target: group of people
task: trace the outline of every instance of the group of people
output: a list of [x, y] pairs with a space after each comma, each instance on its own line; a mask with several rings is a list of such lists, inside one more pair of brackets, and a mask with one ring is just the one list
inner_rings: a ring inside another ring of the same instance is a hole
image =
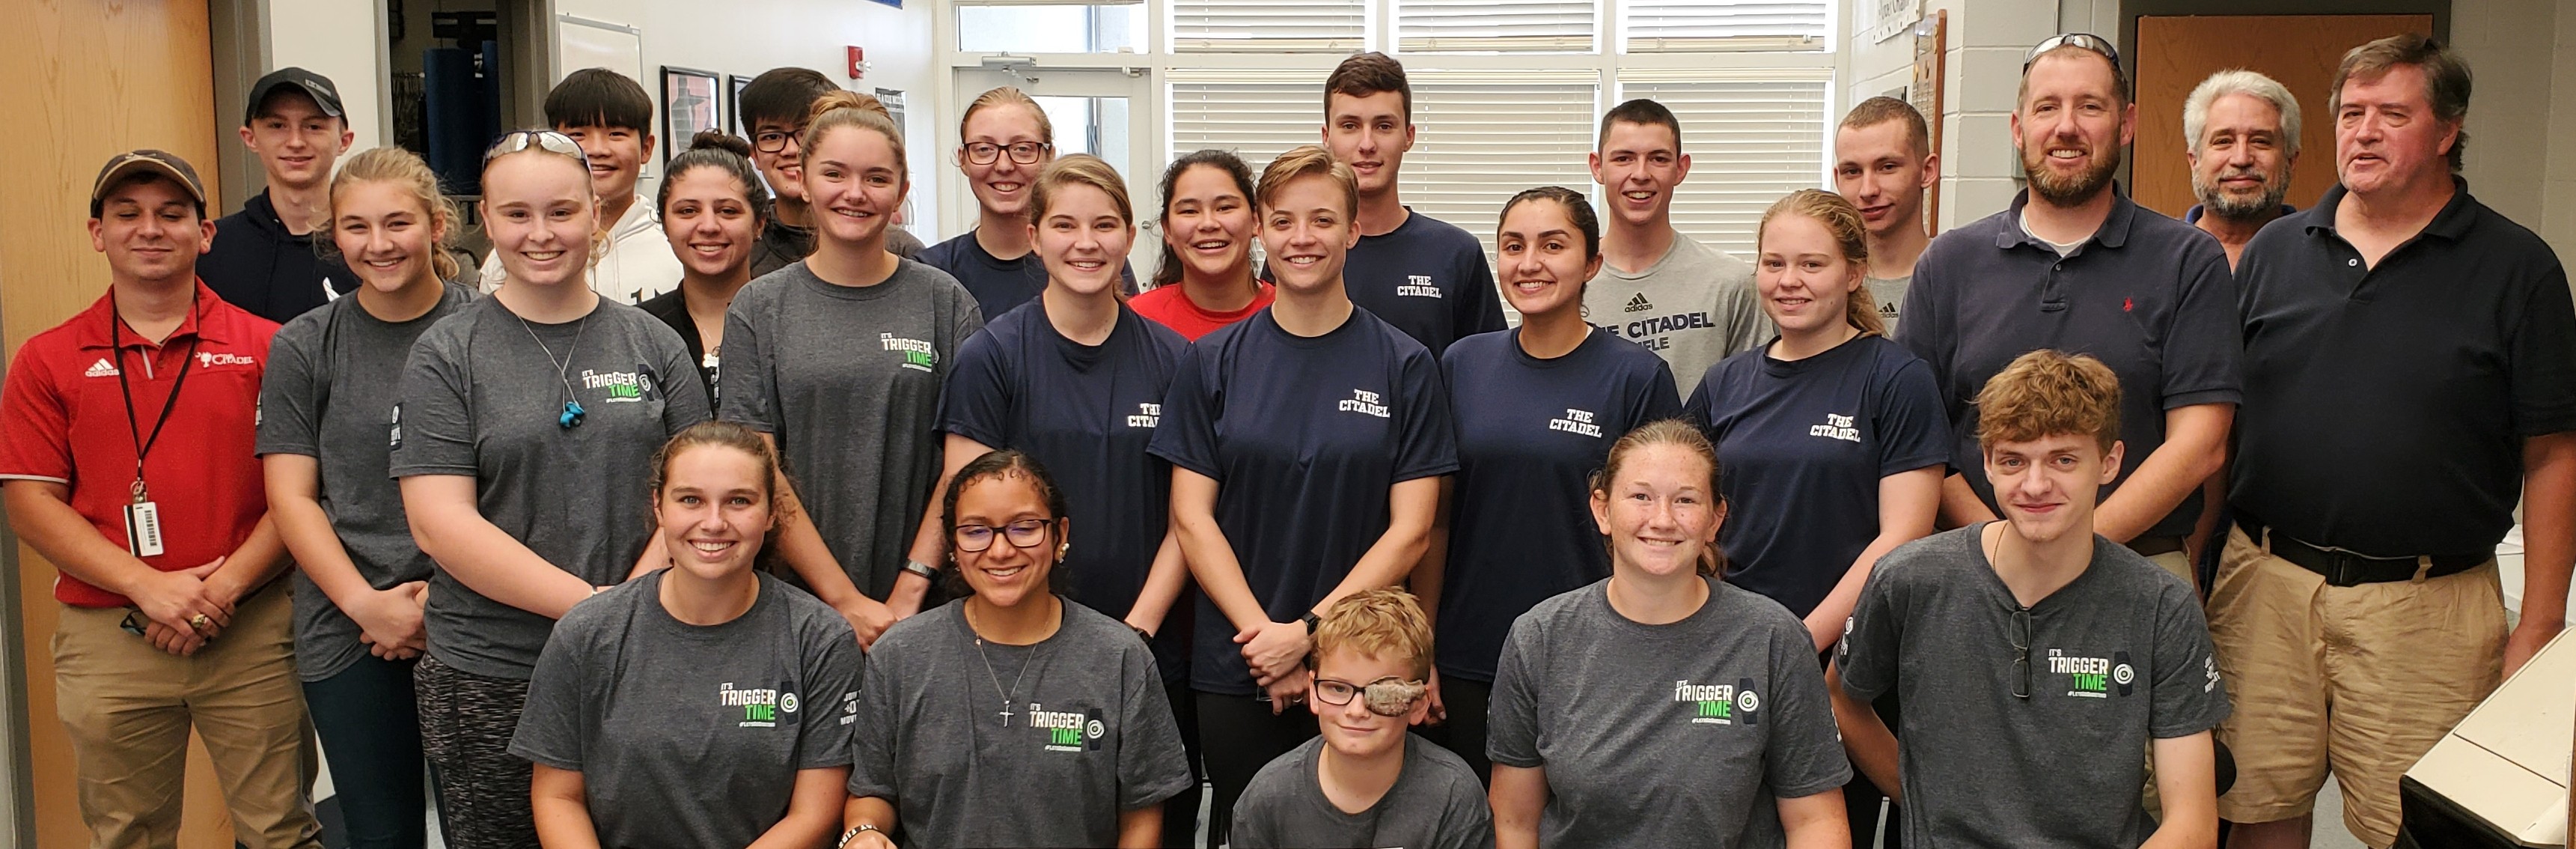
[[[1891, 845], [2217, 846], [2305, 846], [2311, 802], [2329, 771], [2342, 781], [2348, 828], [2375, 847], [2395, 840], [2397, 775], [2562, 626], [2576, 532], [2576, 307], [2548, 246], [2471, 198], [2458, 176], [2469, 71], [2431, 38], [2401, 35], [2352, 49], [2333, 83], [2338, 187], [2305, 212], [2283, 206], [2301, 127], [2297, 100], [2260, 74], [2223, 72], [2192, 93], [2184, 118], [2199, 205], [2181, 222], [2135, 205], [2112, 180], [2136, 119], [2129, 82], [2107, 40], [2070, 33], [2030, 50], [2011, 127], [2030, 186], [2008, 209], [1930, 239], [1922, 199], [1939, 178], [1922, 114], [1888, 97], [1861, 102], [1837, 128], [1833, 191], [1795, 191], [1763, 214], [1749, 262], [1675, 231], [1669, 206], [1691, 167], [1674, 114], [1648, 99], [1609, 110], [1591, 164], [1606, 210], [1568, 187], [1533, 187], [1500, 205], [1492, 261], [1469, 231], [1407, 209], [1398, 173], [1417, 136], [1403, 67], [1375, 52], [1350, 56], [1324, 82], [1321, 138], [1259, 167], [1218, 149], [1180, 156], [1157, 181], [1159, 264], [1130, 271], [1140, 199], [1105, 161], [1056, 153], [1047, 116], [1026, 93], [995, 88], [962, 109], [954, 157], [980, 207], [974, 230], [926, 247], [896, 226], [910, 185], [906, 140], [883, 106], [803, 68], [762, 73], [738, 97], [749, 140], [701, 133], [645, 198], [635, 178], [656, 147], [647, 93], [606, 69], [570, 73], [545, 100], [550, 128], [507, 133], [485, 155], [477, 212], [492, 249], [481, 267], [453, 247], [464, 219], [418, 156], [390, 147], [357, 153], [329, 80], [286, 68], [255, 84], [240, 137], [267, 167], [268, 191], [217, 223], [190, 165], [158, 150], [120, 154], [97, 175], [88, 227], [113, 276], [105, 298], [19, 350], [0, 400], [0, 479], [13, 529], [60, 569], [55, 682], [94, 847], [171, 846], [189, 730], [206, 739], [244, 846], [315, 846], [306, 719], [330, 762], [350, 846], [421, 847], [429, 796], [450, 846], [1162, 846], [1311, 847], [1852, 846]], [[2524, 610], [2508, 630], [2492, 554], [2525, 504]]]

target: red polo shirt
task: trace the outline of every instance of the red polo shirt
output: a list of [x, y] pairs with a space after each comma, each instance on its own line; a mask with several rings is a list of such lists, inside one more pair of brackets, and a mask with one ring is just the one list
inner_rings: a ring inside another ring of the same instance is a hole
[[[166, 402], [176, 405], [145, 460], [144, 478], [162, 521], [165, 553], [143, 561], [162, 572], [193, 568], [229, 553], [247, 538], [266, 511], [261, 465], [253, 451], [261, 376], [277, 325], [224, 302], [200, 281], [192, 308], [175, 331], [159, 345], [146, 342], [128, 326], [115, 331], [123, 347], [123, 378], [132, 395], [134, 427], [130, 430], [116, 357], [111, 349], [112, 294], [73, 318], [28, 340], [10, 363], [0, 395], [0, 479], [45, 480], [70, 486], [70, 505], [115, 545], [126, 544], [122, 506], [130, 503], [138, 437], [147, 439]], [[78, 607], [117, 607], [129, 600], [64, 574], [54, 584], [57, 600]], [[194, 361], [174, 402], [171, 394], [194, 340]]]

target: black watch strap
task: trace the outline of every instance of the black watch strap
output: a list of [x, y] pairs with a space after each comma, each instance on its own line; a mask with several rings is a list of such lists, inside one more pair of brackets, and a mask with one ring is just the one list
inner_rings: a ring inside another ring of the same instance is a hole
[[1320, 615], [1309, 611], [1301, 620], [1306, 628], [1307, 634], [1310, 638], [1316, 633], [1320, 626], [1321, 619]]

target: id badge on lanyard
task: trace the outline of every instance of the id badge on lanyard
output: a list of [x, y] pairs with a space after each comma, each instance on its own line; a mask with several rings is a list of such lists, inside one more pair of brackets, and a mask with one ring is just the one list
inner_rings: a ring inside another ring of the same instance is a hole
[[[194, 360], [199, 339], [192, 338], [172, 387], [148, 436], [142, 432], [137, 422], [123, 359], [123, 348], [119, 337], [123, 324], [121, 317], [111, 315], [111, 348], [117, 362], [116, 374], [125, 406], [130, 434], [134, 440], [136, 455], [135, 476], [130, 488], [131, 501], [122, 507], [129, 552], [138, 558], [162, 555], [165, 551], [164, 532], [155, 502], [150, 499], [144, 478], [144, 462], [177, 402]], [[147, 364], [152, 355], [146, 352]]]
[[156, 503], [150, 500], [144, 483], [139, 477], [131, 487], [132, 501], [123, 507], [123, 515], [130, 553], [138, 557], [158, 556], [164, 553], [164, 538]]

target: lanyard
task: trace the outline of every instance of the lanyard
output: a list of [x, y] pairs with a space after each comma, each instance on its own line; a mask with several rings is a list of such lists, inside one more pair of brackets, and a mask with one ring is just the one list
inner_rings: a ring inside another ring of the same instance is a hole
[[[144, 481], [144, 460], [170, 416], [193, 364], [201, 335], [192, 335], [182, 367], [149, 435], [142, 434], [136, 419], [131, 391], [122, 357], [121, 334], [122, 318], [111, 310], [111, 345], [120, 391], [126, 409], [130, 435], [136, 446], [136, 473], [131, 489], [133, 503], [142, 504], [149, 500]], [[151, 355], [146, 354], [147, 364]]]

